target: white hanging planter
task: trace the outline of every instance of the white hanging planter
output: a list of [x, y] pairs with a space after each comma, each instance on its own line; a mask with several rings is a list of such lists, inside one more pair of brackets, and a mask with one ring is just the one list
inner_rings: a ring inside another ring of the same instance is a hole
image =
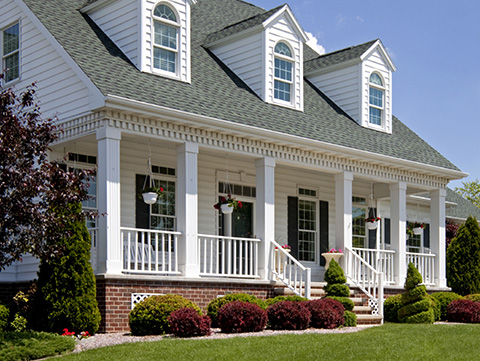
[[413, 229], [413, 233], [416, 235], [420, 235], [423, 234], [423, 228], [421, 227], [414, 227]]
[[378, 221], [374, 221], [376, 222], [366, 222], [367, 228], [370, 230], [374, 230], [378, 228]]
[[157, 200], [158, 196], [159, 195], [155, 192], [144, 192], [146, 193], [142, 193], [142, 195], [143, 199], [146, 204], [155, 204]]
[[234, 209], [233, 204], [231, 207], [230, 204], [222, 204], [221, 206], [221, 210], [223, 214], [230, 214], [232, 213]]

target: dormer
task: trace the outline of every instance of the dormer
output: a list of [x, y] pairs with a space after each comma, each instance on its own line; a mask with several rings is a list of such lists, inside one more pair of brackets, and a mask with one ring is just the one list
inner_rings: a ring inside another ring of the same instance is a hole
[[305, 63], [305, 77], [339, 106], [361, 126], [391, 134], [392, 130], [392, 74], [396, 68], [380, 40], [375, 40], [370, 42], [320, 56]]
[[123, 52], [139, 70], [182, 81], [190, 82], [190, 34], [191, 6], [197, 0], [160, 0], [156, 1], [140, 0], [96, 0], [83, 8], [82, 12], [87, 14]]
[[287, 5], [284, 5], [227, 27], [208, 36], [204, 45], [208, 48], [239, 77], [265, 102], [303, 111], [303, 45], [308, 39]]

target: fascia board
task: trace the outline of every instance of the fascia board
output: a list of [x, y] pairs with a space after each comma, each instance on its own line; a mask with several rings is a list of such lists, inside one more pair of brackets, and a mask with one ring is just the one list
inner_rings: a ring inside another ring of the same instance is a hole
[[262, 23], [264, 28], [267, 28], [269, 25], [275, 21], [285, 12], [287, 16], [290, 23], [291, 22], [293, 26], [295, 31], [299, 37], [301, 37], [303, 43], [307, 42], [309, 39], [305, 32], [296, 19], [288, 5], [286, 4], [279, 10], [274, 14]]
[[387, 52], [380, 40], [377, 40], [371, 47], [360, 56], [361, 61], [363, 61], [377, 48], [378, 48], [382, 56], [391, 70], [396, 71], [397, 69], [395, 65], [390, 57]]
[[32, 22], [47, 40], [50, 44], [60, 56], [74, 72], [84, 84], [90, 92], [90, 99], [94, 99], [98, 102], [98, 99], [102, 99], [101, 103], [104, 103], [103, 99], [104, 97], [100, 91], [78, 65], [58, 42], [54, 36], [50, 33], [39, 19], [35, 15], [25, 3], [21, 0], [14, 0], [19, 7], [22, 11]]
[[[340, 156], [353, 158], [365, 161], [387, 164], [399, 168], [412, 170], [422, 173], [432, 174], [445, 177], [451, 180], [461, 179], [469, 175], [463, 172], [393, 157], [333, 144], [316, 140], [307, 139], [299, 136], [291, 135], [247, 125], [239, 124], [224, 120], [151, 104], [120, 97], [113, 95], [107, 95], [105, 101], [105, 107], [111, 107], [117, 110], [123, 110], [129, 112], [136, 110], [148, 116], [168, 118], [173, 121], [187, 123], [193, 126], [197, 126], [201, 125], [232, 132], [249, 137], [256, 136], [264, 139], [268, 139], [297, 147], [315, 151], [315, 148], [330, 152]], [[104, 110], [101, 107], [97, 110]]]

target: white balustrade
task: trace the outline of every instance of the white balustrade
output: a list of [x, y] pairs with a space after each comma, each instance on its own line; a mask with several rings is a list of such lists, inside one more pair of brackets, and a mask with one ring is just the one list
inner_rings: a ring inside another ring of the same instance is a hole
[[90, 235], [91, 240], [90, 259], [91, 264], [93, 269], [93, 272], [96, 273], [97, 269], [97, 246], [98, 228], [88, 228], [88, 231]]
[[435, 285], [435, 254], [415, 253], [411, 252], [407, 252], [406, 257], [407, 267], [410, 262], [414, 264], [414, 265], [418, 270], [422, 276], [423, 280], [423, 284], [428, 285]]
[[259, 239], [219, 236], [212, 235], [198, 234], [199, 248], [200, 275], [204, 276], [227, 277], [254, 278], [259, 278], [258, 265], [258, 257]]
[[178, 254], [177, 249], [178, 238], [181, 234], [180, 232], [164, 231], [141, 229], [127, 228], [121, 227], [121, 239], [123, 243], [122, 251], [123, 253], [123, 271], [127, 273], [164, 274], [179, 274], [178, 267]]
[[352, 248], [353, 251], [358, 255], [367, 263], [378, 272], [382, 272], [384, 276], [384, 284], [395, 284], [394, 275], [394, 259], [395, 251], [389, 250], [382, 250], [362, 248]]
[[270, 260], [272, 267], [272, 272], [274, 276], [296, 294], [303, 297], [310, 298], [311, 284], [311, 269], [304, 266], [293, 257], [288, 251], [284, 249], [275, 241], [271, 241], [271, 255]]

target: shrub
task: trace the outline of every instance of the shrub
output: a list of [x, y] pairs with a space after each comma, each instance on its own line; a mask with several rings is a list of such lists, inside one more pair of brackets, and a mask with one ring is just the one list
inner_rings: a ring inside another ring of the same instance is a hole
[[476, 219], [470, 216], [465, 223], [458, 228], [457, 235], [451, 242], [446, 253], [446, 273], [448, 284], [452, 289], [452, 291], [461, 295], [466, 295], [480, 292], [480, 272], [477, 271], [480, 267], [480, 229]]
[[8, 307], [2, 304], [0, 304], [0, 332], [6, 331], [8, 325], [9, 311]]
[[480, 302], [480, 294], [472, 294], [465, 296], [465, 299], [472, 300], [470, 301], [476, 302]]
[[434, 313], [434, 321], [439, 321], [441, 316], [441, 307], [439, 302], [433, 297], [429, 294], [427, 294], [427, 297], [431, 302]]
[[327, 296], [327, 298], [330, 298], [338, 301], [341, 302], [344, 307], [346, 311], [352, 311], [355, 306], [354, 301], [347, 297], [328, 296]]
[[[447, 318], [447, 308], [450, 303], [455, 300], [463, 299], [463, 297], [453, 292], [437, 292], [430, 295], [436, 300], [437, 306], [440, 311], [440, 315], [439, 319], [442, 320], [446, 320]], [[468, 296], [465, 298], [469, 299]]]
[[69, 236], [61, 240], [61, 247], [62, 251], [57, 257], [47, 260], [42, 260], [39, 268], [37, 290], [34, 297], [31, 322], [34, 328], [38, 330], [61, 333], [64, 328], [72, 329], [78, 332], [87, 331], [93, 335], [98, 329], [101, 317], [96, 298], [96, 283], [90, 260], [90, 251], [91, 245], [89, 232], [84, 221], [78, 218], [78, 214], [82, 211], [80, 202], [56, 212], [64, 218], [64, 227]]
[[454, 300], [447, 306], [447, 320], [450, 322], [476, 323], [480, 323], [480, 303], [477, 303], [470, 300]]
[[218, 323], [222, 331], [226, 333], [257, 332], [261, 331], [265, 328], [267, 321], [267, 312], [255, 304], [239, 301], [233, 301], [221, 307], [218, 313]]
[[233, 294], [228, 294], [222, 297], [213, 300], [208, 304], [207, 309], [207, 314], [210, 318], [212, 322], [212, 327], [218, 327], [217, 319], [219, 310], [225, 305], [234, 301], [240, 301], [249, 303], [254, 304], [265, 310], [267, 306], [266, 306], [265, 302], [252, 295], [250, 295], [243, 293], [237, 293]]
[[325, 271], [324, 280], [328, 283], [324, 288], [324, 290], [328, 296], [349, 297], [350, 293], [350, 289], [346, 284], [346, 278], [342, 269], [338, 263], [334, 259], [330, 263], [329, 268]]
[[176, 311], [172, 312], [168, 320], [170, 327], [171, 331], [175, 336], [180, 337], [190, 337], [210, 335], [211, 333], [211, 319], [207, 316], [200, 316], [196, 310], [192, 308], [183, 308]]
[[328, 296], [345, 297], [349, 297], [350, 293], [350, 290], [347, 284], [327, 284], [324, 288], [324, 290], [327, 294]]
[[344, 315], [344, 319], [345, 321], [344, 326], [347, 327], [356, 327], [357, 325], [357, 315], [351, 311], [345, 310]]
[[344, 312], [345, 310], [342, 304], [338, 301], [328, 298], [321, 299], [313, 300], [307, 302], [307, 306], [311, 313], [311, 319], [310, 326], [316, 328], [325, 328], [330, 329], [339, 327], [345, 323], [344, 316]]
[[297, 295], [291, 295], [287, 296], [277, 296], [273, 298], [270, 298], [265, 301], [266, 306], [268, 307], [276, 303], [284, 301], [288, 301], [299, 302], [308, 301], [308, 299]]
[[174, 311], [184, 308], [192, 308], [196, 310], [199, 315], [201, 315], [201, 310], [195, 303], [179, 295], [167, 294], [168, 295], [151, 296], [136, 305], [129, 315], [129, 324], [132, 335], [157, 335], [171, 332], [170, 329], [168, 318]]
[[384, 320], [387, 322], [399, 322], [398, 317], [398, 310], [401, 308], [402, 304], [402, 295], [400, 294], [396, 294], [398, 295], [391, 296], [387, 298], [384, 302]]
[[311, 314], [307, 307], [305, 302], [285, 301], [281, 301], [272, 305], [267, 308], [268, 320], [271, 328], [275, 330], [302, 330], [308, 328], [310, 321]]

